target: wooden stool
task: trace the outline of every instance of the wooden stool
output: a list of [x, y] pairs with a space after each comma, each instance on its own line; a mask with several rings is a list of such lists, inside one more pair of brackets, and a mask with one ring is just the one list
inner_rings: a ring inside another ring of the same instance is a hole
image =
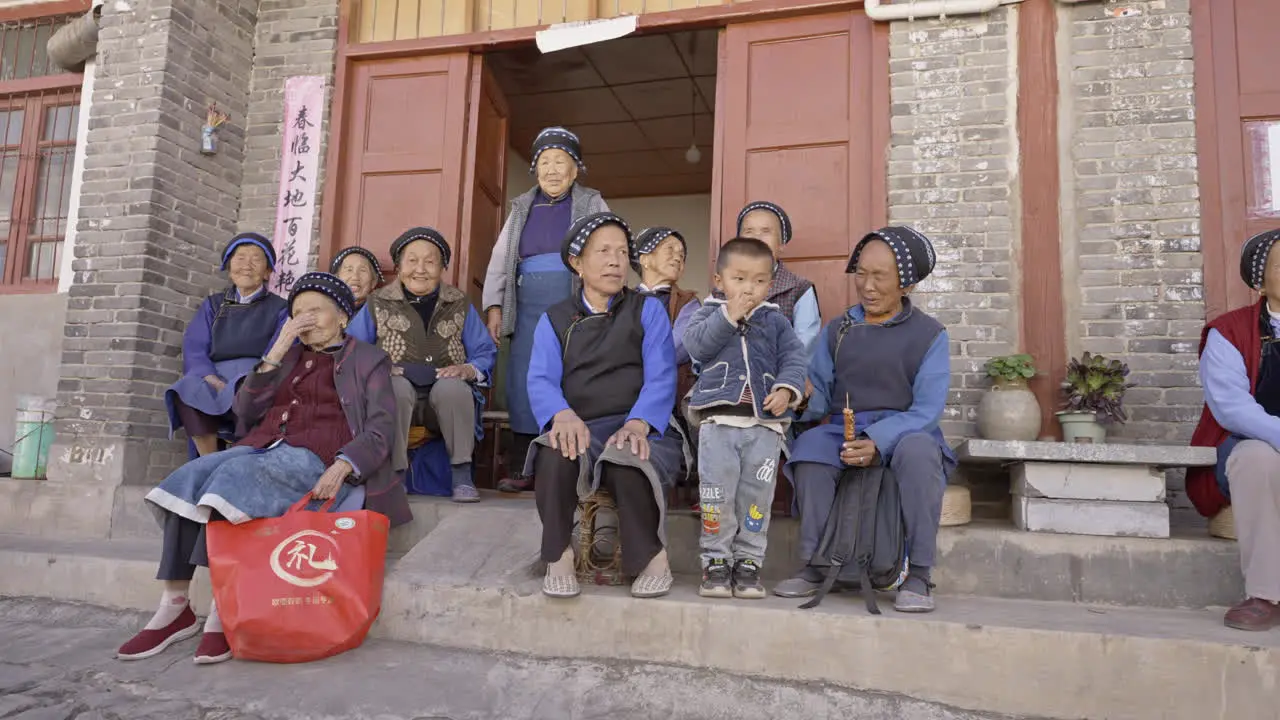
[[598, 555], [595, 551], [597, 544], [601, 542], [596, 524], [597, 514], [602, 510], [611, 510], [617, 518], [617, 508], [612, 498], [604, 490], [599, 490], [580, 501], [578, 507], [580, 515], [579, 525], [578, 548], [575, 561], [575, 568], [580, 582], [602, 585], [622, 585], [624, 581], [621, 565], [622, 553], [620, 539], [615, 527], [612, 553], [605, 559], [597, 560]]
[[1225, 507], [1210, 520], [1208, 525], [1210, 536], [1232, 540], [1238, 540], [1234, 520], [1233, 507], [1229, 505]]
[[940, 526], [944, 527], [964, 525], [970, 523], [972, 510], [971, 495], [969, 488], [957, 485], [948, 485], [944, 492], [940, 521]]

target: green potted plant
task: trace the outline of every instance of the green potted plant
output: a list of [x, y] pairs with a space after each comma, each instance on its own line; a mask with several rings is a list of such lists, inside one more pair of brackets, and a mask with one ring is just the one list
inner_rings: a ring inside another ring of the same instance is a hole
[[1064, 442], [1105, 442], [1106, 432], [1105, 422], [1126, 422], [1127, 415], [1123, 407], [1123, 398], [1126, 390], [1133, 385], [1127, 381], [1129, 369], [1126, 363], [1086, 352], [1082, 356], [1071, 360], [1062, 386], [1064, 394], [1063, 409], [1056, 414], [1064, 432]]
[[1026, 383], [1038, 373], [1030, 354], [1016, 354], [991, 358], [985, 365], [986, 374], [992, 379], [992, 387], [981, 399], [978, 409], [978, 431], [982, 438], [992, 440], [1012, 440], [1025, 441], [1034, 440], [1039, 436], [1042, 421], [1041, 408], [1036, 397]]

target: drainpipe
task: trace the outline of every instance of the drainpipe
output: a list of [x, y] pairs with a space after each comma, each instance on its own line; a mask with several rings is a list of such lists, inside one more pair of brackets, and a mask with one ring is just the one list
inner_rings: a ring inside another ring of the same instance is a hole
[[944, 19], [949, 15], [980, 14], [989, 12], [1003, 5], [1014, 4], [1023, 0], [926, 0], [894, 3], [890, 5], [883, 5], [881, 0], [864, 0], [864, 10], [867, 16], [875, 21], [912, 20], [936, 17]]

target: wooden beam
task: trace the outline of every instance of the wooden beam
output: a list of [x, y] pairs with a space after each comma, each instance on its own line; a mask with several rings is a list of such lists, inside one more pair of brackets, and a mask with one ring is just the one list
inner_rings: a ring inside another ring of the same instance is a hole
[[1026, 352], [1032, 355], [1041, 373], [1030, 384], [1042, 408], [1042, 435], [1061, 436], [1054, 414], [1059, 404], [1059, 385], [1064, 377], [1067, 359], [1060, 237], [1060, 191], [1058, 131], [1059, 96], [1056, 49], [1056, 10], [1054, 0], [1027, 0], [1018, 6], [1018, 77], [1017, 124], [1021, 197], [1021, 339]]

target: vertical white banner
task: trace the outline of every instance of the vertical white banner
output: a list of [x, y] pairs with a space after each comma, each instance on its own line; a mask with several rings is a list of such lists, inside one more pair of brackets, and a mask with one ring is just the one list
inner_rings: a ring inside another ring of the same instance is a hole
[[324, 105], [325, 82], [323, 76], [299, 76], [287, 78], [285, 85], [280, 181], [277, 197], [277, 218], [272, 239], [277, 261], [271, 289], [278, 295], [287, 296], [299, 276], [306, 272], [308, 258], [311, 251], [315, 216], [315, 204], [321, 160], [320, 149], [320, 123]]

